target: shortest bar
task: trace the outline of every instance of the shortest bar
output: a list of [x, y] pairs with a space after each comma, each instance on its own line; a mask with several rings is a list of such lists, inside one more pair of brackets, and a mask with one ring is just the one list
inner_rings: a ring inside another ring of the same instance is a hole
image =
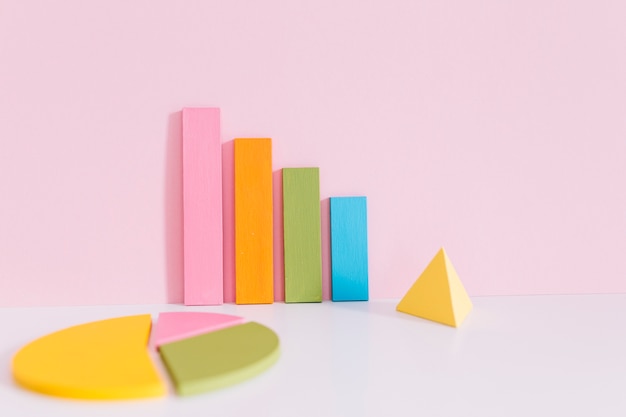
[[367, 231], [367, 210], [366, 197], [330, 197], [331, 257], [332, 301], [368, 301], [368, 254]]

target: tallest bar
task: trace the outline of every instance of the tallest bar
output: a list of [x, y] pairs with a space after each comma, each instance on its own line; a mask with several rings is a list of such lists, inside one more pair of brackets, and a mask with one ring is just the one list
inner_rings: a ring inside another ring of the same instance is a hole
[[220, 108], [184, 108], [182, 114], [183, 138], [183, 200], [184, 214], [183, 218], [184, 228], [184, 305], [214, 305], [223, 303], [223, 237], [222, 214], [222, 159], [220, 129]]

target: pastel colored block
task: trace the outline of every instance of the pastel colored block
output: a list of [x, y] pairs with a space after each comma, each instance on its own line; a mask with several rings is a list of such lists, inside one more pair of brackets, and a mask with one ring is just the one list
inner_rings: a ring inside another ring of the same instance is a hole
[[368, 301], [368, 250], [367, 227], [367, 208], [366, 197], [330, 197], [331, 259], [331, 280], [332, 292], [331, 296], [333, 301]]
[[185, 108], [182, 112], [183, 134], [183, 203], [184, 213], [183, 217], [184, 229], [184, 305], [214, 305], [223, 303], [223, 237], [222, 214], [222, 159], [220, 129], [220, 110], [216, 108]]
[[254, 322], [250, 322], [175, 342], [162, 345], [159, 352], [167, 368], [178, 394], [183, 396], [197, 394], [234, 384], [254, 376], [264, 371], [276, 362], [279, 356], [279, 338], [271, 329]]
[[159, 314], [158, 320], [153, 331], [153, 345], [158, 348], [159, 346], [186, 338], [232, 326], [243, 323], [244, 319], [241, 317], [217, 313], [199, 312], [165, 312]]
[[283, 208], [284, 242], [285, 288], [285, 302], [322, 302], [321, 230], [319, 168], [284, 168], [283, 173]]
[[454, 267], [444, 249], [442, 247], [397, 306], [397, 310], [406, 313], [454, 327], [460, 326], [472, 309], [472, 303], [463, 286]]
[[235, 244], [236, 304], [274, 303], [273, 282], [273, 203], [271, 139], [234, 139], [235, 179]]
[[13, 376], [18, 383], [27, 389], [50, 395], [70, 398], [89, 399], [123, 399], [164, 396], [167, 391], [148, 353], [147, 343], [151, 325], [151, 315], [139, 315], [98, 321], [71, 327], [48, 335], [36, 340], [22, 348], [15, 356], [12, 363]]

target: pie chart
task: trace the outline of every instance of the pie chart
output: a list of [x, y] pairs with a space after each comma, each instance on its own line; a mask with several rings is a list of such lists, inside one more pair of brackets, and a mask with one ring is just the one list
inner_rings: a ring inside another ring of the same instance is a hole
[[193, 395], [235, 384], [261, 373], [273, 365], [279, 358], [279, 339], [274, 331], [256, 322], [245, 322], [242, 317], [213, 313], [185, 312], [160, 313], [151, 338], [152, 319], [150, 314], [114, 318], [77, 325], [44, 336], [24, 346], [15, 354], [12, 364], [13, 377], [20, 386], [39, 393], [68, 398], [106, 400], [156, 397], [167, 395], [166, 385], [153, 360], [150, 349], [157, 349], [177, 394], [182, 396]]

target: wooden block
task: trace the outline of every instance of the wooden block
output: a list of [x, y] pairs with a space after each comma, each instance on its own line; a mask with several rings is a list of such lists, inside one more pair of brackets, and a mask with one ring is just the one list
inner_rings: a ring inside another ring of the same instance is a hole
[[472, 309], [472, 304], [456, 271], [444, 249], [442, 247], [396, 307], [402, 312], [458, 328]]
[[182, 113], [183, 129], [183, 198], [184, 214], [183, 218], [184, 228], [184, 305], [214, 305], [223, 303], [223, 238], [222, 215], [222, 157], [220, 131], [220, 110], [216, 108], [185, 108]]
[[235, 139], [234, 144], [235, 174], [235, 238], [236, 258], [235, 262], [236, 286], [236, 304], [274, 303], [273, 284], [273, 211], [271, 139]]
[[244, 319], [241, 317], [224, 314], [203, 312], [164, 312], [159, 314], [158, 320], [153, 332], [152, 345], [157, 348], [162, 345], [190, 337], [243, 323]]
[[279, 338], [271, 329], [254, 322], [250, 322], [175, 342], [162, 345], [159, 352], [167, 368], [178, 394], [183, 396], [196, 394], [234, 384], [259, 374], [276, 362], [279, 356]]
[[146, 347], [151, 325], [151, 315], [139, 315], [98, 321], [71, 327], [48, 335], [36, 340], [22, 348], [14, 357], [12, 364], [14, 378], [21, 385], [33, 391], [55, 396], [84, 399], [124, 399], [163, 396], [166, 392], [165, 385], [159, 376]]
[[285, 302], [322, 302], [321, 232], [319, 168], [284, 168], [283, 173], [283, 208], [284, 242], [285, 288]]
[[368, 301], [368, 254], [367, 231], [367, 214], [366, 197], [330, 197], [331, 257], [332, 301]]

